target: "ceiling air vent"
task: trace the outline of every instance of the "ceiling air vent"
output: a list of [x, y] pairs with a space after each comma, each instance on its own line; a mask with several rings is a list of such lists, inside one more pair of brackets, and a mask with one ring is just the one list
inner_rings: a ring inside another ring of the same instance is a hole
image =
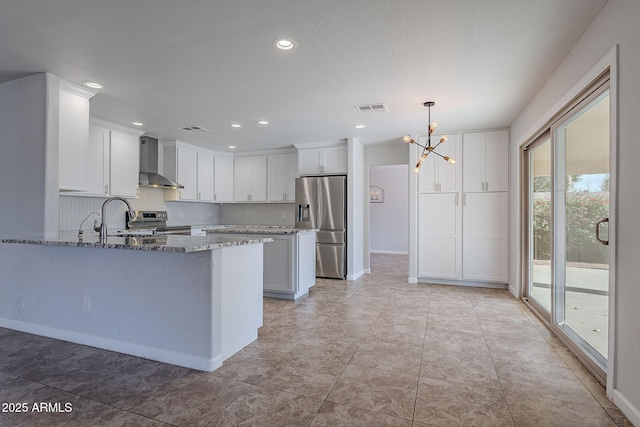
[[193, 133], [208, 133], [212, 131], [198, 126], [187, 126], [189, 127], [185, 127], [181, 128], [182, 130]]
[[356, 108], [360, 114], [365, 115], [381, 113], [387, 113], [389, 108], [383, 103], [376, 103], [374, 104], [370, 104], [360, 105], [356, 106]]

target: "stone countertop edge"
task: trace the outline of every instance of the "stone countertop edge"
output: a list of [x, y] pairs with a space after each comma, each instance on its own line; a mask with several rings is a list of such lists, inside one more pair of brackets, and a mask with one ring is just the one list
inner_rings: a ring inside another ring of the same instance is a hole
[[271, 242], [274, 240], [268, 237], [239, 239], [230, 237], [226, 238], [218, 236], [179, 236], [175, 235], [155, 236], [135, 236], [131, 237], [109, 236], [105, 243], [100, 242], [97, 236], [87, 236], [80, 240], [76, 234], [75, 238], [69, 236], [56, 238], [3, 239], [1, 243], [31, 244], [36, 245], [115, 249], [141, 250], [167, 252], [194, 252], [212, 250], [227, 247]]
[[221, 226], [212, 225], [208, 226], [197, 226], [209, 234], [217, 234], [215, 233], [224, 234], [232, 233], [247, 234], [302, 234], [306, 233], [317, 232], [317, 229], [306, 229], [284, 226]]

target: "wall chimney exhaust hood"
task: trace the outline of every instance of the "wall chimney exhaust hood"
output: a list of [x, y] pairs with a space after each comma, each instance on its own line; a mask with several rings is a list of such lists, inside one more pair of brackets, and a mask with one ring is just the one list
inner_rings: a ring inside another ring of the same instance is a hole
[[158, 139], [148, 136], [142, 136], [140, 139], [140, 163], [139, 186], [143, 187], [162, 188], [172, 188], [174, 189], [183, 188], [185, 187], [159, 174], [158, 173]]

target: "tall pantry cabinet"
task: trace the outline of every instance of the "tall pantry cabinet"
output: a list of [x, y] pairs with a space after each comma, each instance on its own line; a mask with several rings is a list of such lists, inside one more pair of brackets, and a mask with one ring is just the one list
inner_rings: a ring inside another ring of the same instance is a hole
[[508, 283], [508, 130], [466, 133], [449, 136], [449, 140], [441, 145], [437, 152], [456, 159], [457, 163], [453, 166], [436, 156], [431, 155], [420, 169], [418, 180], [418, 277], [424, 279], [435, 279], [443, 281], [473, 281], [497, 283]]

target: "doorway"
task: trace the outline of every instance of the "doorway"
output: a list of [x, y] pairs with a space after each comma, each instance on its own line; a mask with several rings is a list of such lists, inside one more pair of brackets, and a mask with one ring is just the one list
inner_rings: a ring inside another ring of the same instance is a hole
[[408, 186], [408, 165], [402, 164], [400, 165], [371, 165], [370, 170], [370, 195], [369, 199], [370, 219], [370, 253], [399, 254], [408, 254], [409, 241]]

